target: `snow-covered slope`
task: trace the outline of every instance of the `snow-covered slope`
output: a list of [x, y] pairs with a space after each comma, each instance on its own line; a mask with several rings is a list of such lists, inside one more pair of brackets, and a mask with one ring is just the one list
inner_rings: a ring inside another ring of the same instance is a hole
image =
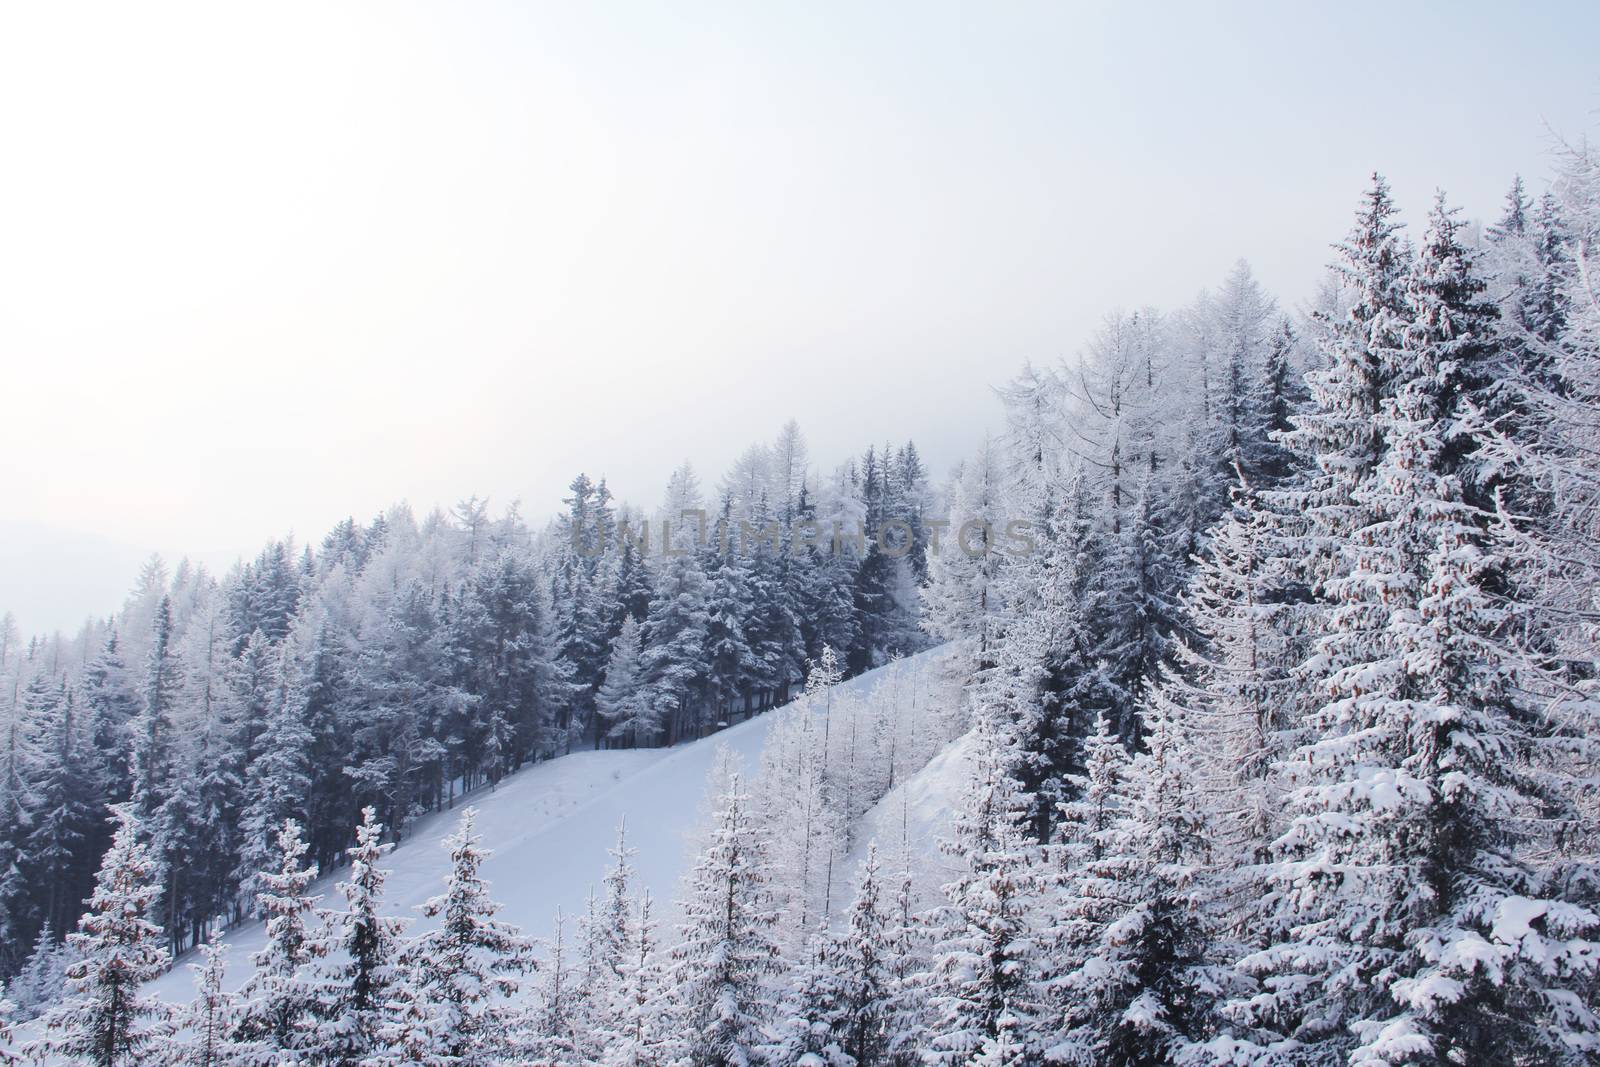
[[[502, 917], [534, 935], [549, 936], [557, 907], [574, 920], [582, 913], [590, 887], [600, 883], [619, 823], [626, 818], [628, 844], [639, 851], [634, 861], [641, 884], [666, 906], [690, 860], [690, 838], [697, 826], [708, 774], [719, 748], [727, 745], [753, 773], [774, 714], [768, 712], [699, 741], [671, 749], [583, 752], [536, 765], [505, 779], [495, 791], [478, 793], [465, 801], [479, 809], [478, 828], [493, 856], [483, 867], [495, 899], [505, 904]], [[388, 858], [387, 911], [414, 918], [418, 906], [441, 890], [449, 860], [440, 843], [455, 827], [457, 813], [447, 812], [422, 820]], [[263, 945], [261, 924], [250, 923], [226, 935], [231, 947], [229, 985], [237, 988], [249, 973], [249, 956]], [[184, 1002], [192, 996], [192, 977], [185, 960], [153, 987], [168, 1002]], [[919, 671], [940, 669], [946, 656], [937, 648], [906, 661], [906, 667]], [[866, 697], [883, 672], [873, 671], [841, 684], [841, 688]], [[333, 884], [342, 872], [334, 872], [317, 886], [327, 899], [336, 893]], [[905, 788], [913, 788], [920, 777], [908, 779]]]
[[956, 870], [939, 848], [939, 841], [949, 835], [953, 815], [972, 775], [973, 738], [970, 732], [951, 742], [922, 768], [898, 783], [862, 817], [856, 829], [848, 866], [853, 873], [865, 859], [869, 846], [876, 841], [880, 860], [888, 870], [904, 870], [904, 858], [909, 851], [913, 885], [923, 905], [933, 902], [943, 885], [952, 879]]

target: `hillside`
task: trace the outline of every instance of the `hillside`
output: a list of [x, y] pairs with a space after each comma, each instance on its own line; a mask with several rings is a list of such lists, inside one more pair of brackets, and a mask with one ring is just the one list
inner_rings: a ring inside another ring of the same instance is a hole
[[[782, 707], [737, 724], [710, 737], [668, 749], [580, 752], [529, 767], [461, 803], [479, 809], [478, 828], [493, 856], [484, 867], [495, 898], [504, 904], [503, 918], [540, 937], [551, 933], [557, 907], [570, 918], [581, 914], [589, 889], [603, 874], [619, 823], [626, 819], [629, 845], [639, 851], [634, 860], [641, 882], [658, 901], [670, 901], [691, 858], [691, 837], [698, 824], [707, 777], [719, 749], [726, 746], [754, 770], [770, 727], [785, 712]], [[389, 856], [388, 913], [415, 917], [417, 907], [439, 891], [449, 864], [441, 843], [456, 825], [456, 813], [447, 812], [424, 819]], [[231, 947], [229, 985], [237, 988], [249, 974], [249, 956], [263, 945], [260, 923], [248, 923], [223, 938]], [[163, 999], [177, 1004], [190, 998], [193, 983], [187, 956], [154, 986]], [[919, 685], [930, 685], [948, 661], [948, 653], [936, 648], [902, 662]], [[880, 668], [839, 684], [838, 691], [866, 699], [889, 668]], [[918, 811], [918, 825], [929, 831], [941, 813]], [[341, 872], [331, 872], [317, 887], [327, 896]]]

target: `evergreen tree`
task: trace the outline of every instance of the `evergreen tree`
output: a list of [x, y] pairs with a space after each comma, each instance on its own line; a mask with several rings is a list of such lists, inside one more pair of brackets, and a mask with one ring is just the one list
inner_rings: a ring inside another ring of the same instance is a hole
[[87, 898], [95, 881], [88, 844], [100, 836], [99, 804], [90, 757], [80, 733], [79, 708], [71, 690], [59, 692], [40, 770], [34, 788], [34, 811], [31, 830], [25, 846], [26, 867], [34, 885], [41, 888], [43, 922], [57, 930], [69, 928], [75, 922], [82, 901]]
[[177, 659], [174, 641], [171, 599], [163, 596], [156, 610], [151, 647], [145, 673], [143, 709], [133, 724], [133, 803], [140, 818], [151, 819], [171, 795], [174, 775], [173, 738], [173, 718], [182, 684], [181, 666]]
[[838, 978], [841, 1015], [833, 1021], [838, 1043], [857, 1067], [869, 1067], [886, 1062], [892, 1038], [895, 948], [893, 920], [887, 901], [883, 900], [876, 843], [872, 843], [861, 871], [845, 931], [834, 947], [834, 965]]
[[491, 853], [483, 848], [475, 828], [476, 810], [464, 809], [457, 828], [443, 843], [452, 860], [444, 893], [429, 900], [422, 908], [423, 915], [440, 923], [407, 942], [400, 956], [404, 979], [389, 1010], [393, 1017], [380, 1032], [390, 1062], [435, 1067], [489, 1067], [497, 1062], [509, 1043], [506, 1005], [519, 991], [518, 977], [532, 967], [531, 947], [516, 928], [495, 918], [500, 906], [492, 901], [479, 871]]
[[317, 865], [301, 865], [309, 847], [294, 820], [286, 820], [276, 837], [280, 860], [275, 870], [261, 872], [258, 882], [255, 911], [264, 921], [266, 945], [252, 956], [253, 970], [239, 992], [240, 1009], [231, 1040], [237, 1042], [258, 1042], [265, 1050], [264, 1064], [273, 1067], [279, 1062], [298, 1063], [295, 1053], [309, 1046], [316, 992], [302, 970], [327, 952], [326, 940], [312, 938], [305, 924], [318, 899], [305, 893], [318, 874]]
[[707, 629], [706, 581], [695, 554], [689, 548], [663, 546], [663, 552], [674, 552], [664, 562], [642, 631], [643, 692], [645, 701], [665, 722], [667, 744], [699, 736], [702, 725], [700, 701], [704, 690]]
[[1279, 503], [1282, 513], [1302, 515], [1305, 526], [1296, 556], [1302, 558], [1309, 582], [1314, 585], [1330, 574], [1341, 545], [1366, 525], [1367, 516], [1353, 495], [1372, 479], [1385, 448], [1378, 419], [1383, 401], [1393, 395], [1401, 332], [1409, 318], [1404, 296], [1408, 257], [1387, 182], [1375, 173], [1350, 235], [1339, 248], [1338, 276], [1351, 294], [1350, 308], [1341, 320], [1322, 316], [1319, 353], [1323, 366], [1307, 374], [1312, 404], [1297, 415], [1284, 443], [1315, 464], [1305, 484], [1285, 493]]
[[356, 832], [356, 846], [349, 851], [351, 866], [348, 878], [336, 886], [346, 902], [346, 909], [329, 915], [327, 929], [320, 935], [326, 946], [315, 953], [325, 959], [316, 980], [314, 1009], [317, 1019], [311, 1044], [313, 1060], [343, 1067], [356, 1067], [381, 1047], [380, 1032], [384, 1012], [399, 979], [400, 941], [407, 922], [381, 914], [387, 871], [377, 865], [393, 846], [382, 842], [383, 827], [374, 808], [367, 806]]
[[[1124, 789], [1119, 815], [1107, 830], [1093, 829], [1104, 820], [1104, 797], [1097, 797], [1083, 808], [1078, 874], [1066, 873], [1077, 903], [1066, 912], [1077, 928], [1064, 930], [1075, 944], [1076, 967], [1056, 983], [1066, 1002], [1058, 1058], [1070, 1051], [1085, 1062], [1117, 1067], [1178, 1062], [1210, 1033], [1211, 997], [1221, 981], [1204, 958], [1209, 943], [1194, 895], [1206, 832], [1205, 817], [1194, 788], [1196, 775], [1185, 727], [1173, 707], [1159, 696], [1146, 709], [1145, 748], [1114, 781]], [[1096, 777], [1104, 784], [1111, 767], [1099, 752]]]
[[933, 1064], [980, 1062], [1027, 1042], [1038, 1013], [1034, 984], [1038, 965], [1037, 944], [1027, 915], [1037, 876], [1023, 829], [1025, 806], [1005, 768], [1012, 762], [1002, 731], [990, 713], [980, 709], [974, 732], [975, 762], [971, 784], [957, 814], [954, 839], [945, 846], [957, 864], [957, 878], [945, 886], [946, 904], [936, 918], [930, 973], [926, 979], [930, 1034], [924, 1061]]
[[641, 682], [641, 651], [640, 628], [633, 616], [627, 615], [612, 646], [603, 682], [597, 698], [597, 710], [605, 727], [606, 736], [616, 741], [625, 741], [629, 748], [652, 744], [660, 730], [660, 724], [654, 710], [643, 697]]
[[[286, 821], [300, 825], [307, 815], [307, 798], [311, 789], [310, 757], [313, 736], [300, 717], [299, 710], [281, 695], [270, 706], [265, 726], [258, 741], [259, 752], [247, 768], [243, 797], [244, 804], [240, 819], [240, 865], [237, 873], [241, 890], [247, 897], [262, 900], [256, 893], [283, 852], [282, 833]], [[258, 646], [253, 636], [246, 652]]]
[[1279, 843], [1287, 854], [1277, 873], [1280, 939], [1243, 961], [1247, 970], [1268, 976], [1267, 991], [1234, 1005], [1258, 1045], [1316, 1041], [1333, 1054], [1371, 1062], [1509, 1062], [1527, 1050], [1558, 1059], [1596, 1041], [1597, 1018], [1572, 987], [1592, 981], [1596, 914], [1544, 890], [1543, 879], [1527, 858], [1526, 829], [1547, 792], [1530, 773], [1550, 729], [1522, 698], [1517, 630], [1489, 591], [1506, 562], [1470, 494], [1454, 407], [1465, 398], [1455, 359], [1480, 341], [1471, 328], [1473, 287], [1439, 282], [1461, 270], [1450, 218], [1442, 207], [1435, 212], [1412, 288], [1413, 323], [1407, 328], [1394, 391], [1379, 411], [1385, 454], [1371, 482], [1353, 495], [1372, 520], [1346, 548], [1343, 572], [1325, 585], [1337, 600], [1319, 654], [1329, 700], [1310, 719], [1316, 733], [1295, 755], [1291, 772], [1305, 784], [1290, 796], [1293, 821]]
[[607, 1067], [644, 1067], [658, 1063], [658, 1052], [667, 1040], [668, 1021], [662, 1005], [663, 975], [656, 942], [650, 894], [646, 890], [640, 897], [637, 914], [630, 919], [629, 928], [631, 935], [620, 971], [621, 981], [616, 989], [617, 999], [609, 1012], [614, 1028], [603, 1034], [604, 1053], [601, 1061]]
[[46, 1036], [31, 1044], [26, 1051], [37, 1057], [62, 1056], [97, 1067], [119, 1067], [150, 1062], [165, 1029], [166, 1009], [139, 987], [164, 973], [171, 963], [160, 928], [149, 919], [159, 892], [157, 867], [148, 847], [140, 841], [141, 831], [137, 816], [129, 807], [115, 807], [116, 832], [98, 873], [96, 887], [77, 931], [67, 938], [78, 956], [67, 970], [71, 997], [45, 1015]]
[[129, 759], [132, 748], [131, 724], [138, 714], [140, 700], [121, 652], [117, 631], [113, 629], [107, 638], [103, 649], [85, 670], [82, 694], [88, 713], [87, 735], [95, 757], [96, 786], [108, 803], [121, 803], [131, 798], [132, 780]]
[[704, 693], [708, 713], [725, 723], [732, 704], [748, 690], [754, 656], [746, 635], [747, 622], [755, 615], [755, 605], [751, 598], [749, 560], [730, 543], [731, 507], [725, 500], [722, 513], [714, 527], [712, 539], [702, 557], [706, 580], [705, 598]]
[[7, 998], [5, 984], [0, 981], [0, 1067], [14, 1067], [21, 1062], [11, 1050], [12, 1034], [10, 1020], [16, 1009], [15, 1004]]
[[779, 950], [770, 933], [774, 918], [767, 895], [767, 849], [736, 771], [715, 803], [709, 839], [688, 878], [678, 941], [671, 954], [670, 980], [675, 1011], [674, 1056], [703, 1067], [733, 1067], [751, 1062], [763, 1040], [761, 1032], [770, 1012], [770, 985], [779, 965]]
[[803, 958], [791, 975], [788, 994], [780, 1005], [774, 1023], [768, 1028], [773, 1037], [760, 1052], [760, 1061], [766, 1064], [814, 1067], [850, 1067], [855, 1063], [844, 1050], [835, 1032], [844, 1011], [838, 974], [835, 967], [834, 947], [827, 935], [820, 935], [805, 947]]
[[196, 997], [183, 1015], [179, 1036], [174, 1039], [171, 1058], [164, 1062], [185, 1067], [226, 1067], [247, 1061], [252, 1048], [229, 1041], [233, 1023], [234, 999], [224, 986], [227, 946], [213, 940], [200, 945], [204, 964], [190, 966], [196, 976]]
[[67, 988], [67, 969], [71, 962], [72, 954], [67, 944], [58, 937], [50, 923], [45, 922], [26, 961], [13, 978], [9, 991], [21, 1018], [33, 1018], [62, 998]]

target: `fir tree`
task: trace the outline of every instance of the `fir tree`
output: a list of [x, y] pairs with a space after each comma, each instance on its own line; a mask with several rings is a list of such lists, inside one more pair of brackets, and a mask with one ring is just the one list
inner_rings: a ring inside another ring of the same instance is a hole
[[764, 843], [736, 771], [716, 801], [709, 838], [688, 879], [678, 942], [671, 954], [670, 980], [675, 1011], [677, 1055], [689, 1063], [711, 1067], [733, 1067], [751, 1062], [762, 1041], [761, 1030], [770, 1012], [770, 983], [779, 966], [779, 951], [770, 934], [774, 918], [767, 896], [767, 862]]
[[[1056, 982], [1066, 1001], [1063, 1033], [1053, 1056], [1118, 1067], [1179, 1062], [1211, 1031], [1211, 999], [1221, 980], [1204, 958], [1209, 942], [1194, 898], [1206, 821], [1194, 789], [1195, 771], [1186, 730], [1172, 706], [1158, 696], [1146, 709], [1145, 748], [1115, 781], [1123, 788], [1119, 815], [1107, 830], [1092, 829], [1103, 820], [1100, 796], [1084, 809], [1079, 871], [1065, 875], [1079, 904], [1067, 913], [1077, 928], [1066, 930], [1079, 956], [1077, 966]], [[1104, 753], [1097, 753], [1097, 776], [1103, 784], [1110, 770]]]
[[1011, 762], [1001, 730], [992, 715], [980, 710], [974, 736], [975, 758], [973, 778], [957, 816], [955, 835], [946, 847], [958, 865], [956, 879], [944, 887], [947, 903], [936, 919], [930, 972], [926, 982], [930, 1021], [925, 1063], [936, 1064], [975, 1062], [1027, 1041], [1038, 1012], [1034, 984], [1038, 965], [1037, 944], [1027, 914], [1037, 878], [1023, 828], [1024, 804], [1005, 769]]
[[433, 1067], [490, 1067], [509, 1046], [506, 1005], [520, 990], [519, 976], [532, 967], [531, 947], [516, 928], [495, 918], [500, 906], [492, 901], [480, 871], [489, 855], [475, 829], [476, 809], [464, 809], [457, 828], [443, 843], [452, 861], [444, 893], [429, 900], [422, 908], [423, 915], [440, 923], [409, 941], [400, 954], [404, 980], [388, 1010], [393, 1017], [380, 1032], [392, 1062]]
[[311, 1046], [314, 1060], [344, 1067], [355, 1067], [381, 1046], [379, 1034], [384, 1012], [399, 978], [398, 960], [405, 921], [382, 915], [384, 884], [389, 873], [377, 864], [393, 846], [382, 842], [383, 827], [373, 806], [366, 807], [356, 833], [356, 846], [349, 851], [351, 866], [348, 878], [336, 886], [347, 902], [345, 910], [331, 914], [323, 937], [327, 946], [318, 952], [326, 959], [316, 984], [314, 1011], [317, 1017]]
[[308, 1046], [316, 991], [301, 970], [326, 953], [327, 942], [312, 937], [305, 924], [318, 899], [305, 893], [318, 874], [317, 865], [301, 865], [308, 848], [295, 821], [287, 819], [276, 836], [279, 858], [277, 869], [261, 872], [256, 893], [256, 912], [264, 921], [266, 945], [252, 956], [253, 970], [239, 992], [240, 1008], [232, 1039], [237, 1042], [259, 1042], [266, 1051], [266, 1064], [275, 1065], [280, 1055], [291, 1063], [301, 1062], [291, 1054]]
[[641, 670], [640, 628], [633, 616], [627, 615], [612, 646], [602, 685], [597, 698], [597, 710], [605, 727], [606, 736], [617, 741], [626, 741], [629, 747], [642, 747], [654, 742], [661, 727], [654, 710], [643, 697], [640, 674]]
[[631, 935], [620, 969], [621, 980], [615, 990], [616, 998], [608, 1013], [614, 1028], [603, 1034], [604, 1053], [601, 1061], [607, 1067], [646, 1067], [660, 1062], [657, 1055], [667, 1040], [668, 1019], [663, 1009], [663, 974], [657, 946], [650, 894], [646, 891], [641, 894], [636, 915], [630, 917], [629, 928]]
[[16, 1005], [7, 998], [5, 983], [0, 981], [0, 1067], [14, 1067], [22, 1061], [11, 1051], [12, 1035], [10, 1021], [16, 1009]]
[[200, 945], [204, 964], [189, 966], [196, 974], [196, 997], [183, 1015], [179, 1038], [174, 1041], [174, 1054], [168, 1062], [185, 1067], [226, 1067], [247, 1061], [253, 1049], [246, 1044], [236, 1044], [229, 1040], [233, 1025], [234, 998], [224, 986], [227, 946], [213, 939]]
[[667, 744], [698, 736], [701, 728], [700, 706], [705, 676], [704, 658], [707, 635], [706, 581], [695, 554], [689, 548], [663, 545], [663, 552], [673, 552], [664, 562], [642, 631], [643, 652], [641, 656], [644, 700], [665, 722]]
[[67, 939], [78, 956], [68, 969], [70, 997], [45, 1015], [47, 1036], [31, 1044], [28, 1050], [34, 1056], [63, 1056], [97, 1067], [119, 1067], [150, 1062], [166, 1027], [167, 1010], [139, 988], [165, 972], [171, 963], [161, 929], [148, 918], [159, 893], [157, 868], [148, 847], [140, 841], [141, 828], [134, 812], [128, 807], [113, 807], [116, 832], [101, 865], [93, 895], [75, 933]]

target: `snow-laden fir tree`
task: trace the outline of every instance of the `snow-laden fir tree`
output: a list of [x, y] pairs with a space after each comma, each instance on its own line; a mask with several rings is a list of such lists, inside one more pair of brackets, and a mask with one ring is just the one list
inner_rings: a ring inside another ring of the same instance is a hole
[[1371, 483], [1353, 495], [1373, 519], [1345, 549], [1342, 572], [1324, 584], [1337, 601], [1319, 651], [1327, 701], [1311, 719], [1317, 735], [1297, 751], [1289, 771], [1303, 784], [1289, 797], [1293, 822], [1278, 843], [1286, 854], [1275, 875], [1282, 939], [1244, 960], [1245, 969], [1264, 977], [1263, 991], [1234, 1005], [1235, 1014], [1250, 1027], [1248, 1049], [1280, 1050], [1311, 1043], [1322, 1058], [1364, 1063], [1511, 1062], [1530, 1054], [1548, 1062], [1581, 1062], [1600, 1048], [1600, 1019], [1587, 999], [1595, 975], [1597, 915], [1550, 890], [1530, 857], [1553, 796], [1532, 772], [1551, 731], [1524, 693], [1523, 656], [1508, 607], [1486, 589], [1507, 563], [1484, 514], [1467, 499], [1458, 419], [1472, 416], [1455, 375], [1455, 357], [1477, 344], [1470, 258], [1455, 242], [1453, 220], [1437, 207], [1408, 294], [1412, 312], [1394, 392], [1379, 410], [1385, 453]]
[[422, 1067], [487, 1067], [499, 1063], [511, 1045], [508, 1005], [521, 989], [520, 977], [533, 967], [532, 946], [516, 927], [495, 918], [500, 906], [491, 899], [480, 868], [490, 855], [475, 828], [476, 808], [464, 809], [456, 830], [443, 841], [452, 863], [443, 893], [424, 903], [421, 913], [439, 924], [408, 940], [400, 952], [401, 982], [385, 1008], [388, 1017], [380, 1030], [382, 1051], [369, 1059], [375, 1064], [413, 1064]]
[[356, 846], [349, 850], [350, 868], [347, 878], [336, 885], [346, 904], [343, 910], [327, 914], [325, 928], [317, 935], [323, 946], [313, 984], [315, 1022], [310, 1040], [313, 1061], [344, 1067], [356, 1067], [383, 1045], [380, 1036], [385, 1010], [401, 977], [399, 958], [402, 936], [409, 921], [383, 915], [383, 891], [388, 872], [378, 865], [393, 846], [382, 841], [383, 829], [374, 807], [363, 808]]
[[159, 1061], [158, 1050], [168, 1027], [168, 1008], [139, 988], [167, 971], [171, 961], [161, 929], [149, 918], [159, 893], [158, 870], [147, 845], [141, 841], [141, 826], [131, 807], [113, 807], [116, 830], [97, 877], [96, 887], [77, 929], [67, 938], [77, 956], [68, 971], [70, 997], [52, 1008], [43, 1019], [46, 1035], [29, 1045], [28, 1053], [41, 1058], [59, 1057], [95, 1067], [126, 1067]]
[[248, 1062], [264, 1067], [301, 1062], [296, 1054], [308, 1045], [317, 993], [308, 975], [301, 972], [324, 955], [328, 944], [306, 928], [319, 898], [305, 892], [318, 875], [317, 864], [303, 864], [308, 847], [297, 823], [288, 819], [277, 833], [278, 861], [275, 869], [261, 872], [256, 893], [256, 914], [263, 919], [266, 944], [252, 956], [252, 972], [240, 989], [238, 1018], [233, 1037], [236, 1042], [258, 1042], [259, 1056]]
[[826, 935], [818, 935], [803, 950], [798, 962], [792, 967], [785, 983], [787, 994], [780, 1002], [766, 1031], [770, 1036], [767, 1044], [759, 1050], [759, 1062], [778, 1067], [851, 1067], [853, 1062], [842, 1048], [834, 1031], [834, 1023], [842, 1014], [838, 977], [832, 958], [833, 943]]
[[591, 1029], [613, 1029], [619, 1024], [615, 1014], [623, 997], [621, 990], [631, 939], [630, 924], [633, 918], [634, 905], [633, 892], [635, 875], [631, 861], [638, 851], [627, 844], [625, 820], [618, 824], [616, 844], [607, 852], [613, 860], [602, 881], [601, 896], [593, 908], [583, 931], [587, 969], [585, 997], [588, 1003], [588, 1021]]
[[673, 1018], [672, 1057], [700, 1067], [741, 1067], [754, 1062], [770, 1013], [774, 978], [780, 967], [779, 950], [771, 931], [775, 919], [767, 888], [769, 862], [766, 844], [749, 796], [735, 770], [714, 802], [707, 841], [685, 883], [682, 916], [668, 974]]
[[[1143, 749], [1120, 774], [1110, 753], [1100, 747], [1080, 819], [1064, 824], [1086, 835], [1076, 845], [1080, 863], [1064, 872], [1067, 885], [1064, 936], [1076, 966], [1053, 983], [1066, 1006], [1049, 1055], [1056, 1062], [1126, 1067], [1180, 1062], [1193, 1045], [1210, 1035], [1212, 1003], [1227, 976], [1206, 962], [1206, 917], [1196, 906], [1197, 880], [1208, 834], [1195, 785], [1195, 768], [1187, 730], [1177, 709], [1156, 693], [1144, 710]], [[1109, 826], [1101, 830], [1109, 804], [1118, 812]], [[1114, 799], [1100, 794], [1108, 783], [1122, 795]]]
[[831, 953], [840, 1013], [831, 1023], [835, 1039], [856, 1067], [874, 1067], [887, 1061], [893, 1035], [895, 983], [899, 952], [892, 901], [885, 899], [876, 842], [869, 845], [843, 932], [836, 940]]
[[1305, 483], [1285, 492], [1280, 511], [1302, 514], [1306, 523], [1303, 546], [1307, 578], [1314, 583], [1329, 573], [1342, 544], [1367, 524], [1366, 510], [1354, 499], [1355, 492], [1371, 481], [1385, 448], [1378, 420], [1383, 400], [1393, 395], [1401, 333], [1410, 316], [1404, 299], [1409, 252], [1402, 240], [1389, 184], [1376, 173], [1347, 240], [1339, 246], [1338, 277], [1349, 295], [1349, 306], [1342, 318], [1322, 321], [1319, 342], [1321, 366], [1307, 375], [1312, 405], [1294, 417], [1294, 426], [1284, 443], [1315, 464]]
[[636, 913], [631, 917], [628, 926], [630, 937], [620, 968], [620, 980], [613, 989], [614, 998], [609, 1015], [613, 1027], [604, 1034], [604, 1050], [601, 1061], [606, 1067], [650, 1067], [661, 1062], [659, 1053], [668, 1038], [670, 1019], [663, 994], [663, 971], [658, 949], [650, 894], [647, 890], [641, 893]]
[[577, 984], [566, 938], [566, 919], [558, 907], [554, 920], [554, 934], [548, 941], [538, 968], [541, 977], [514, 1028], [514, 1055], [519, 1060], [538, 1064], [542, 1067], [575, 1067], [583, 1061], [578, 1048], [578, 1029], [582, 1023], [579, 1000], [582, 991]]
[[67, 987], [67, 969], [72, 959], [72, 951], [66, 942], [57, 938], [52, 926], [46, 921], [23, 967], [12, 977], [9, 994], [20, 1018], [33, 1018], [62, 997]]
[[177, 1067], [228, 1067], [251, 1062], [255, 1050], [247, 1043], [236, 1044], [231, 1039], [235, 999], [225, 986], [227, 946], [214, 939], [200, 945], [203, 963], [189, 965], [196, 977], [196, 995], [181, 1016], [178, 1031], [170, 1041], [170, 1057], [163, 1061]]
[[662, 719], [668, 744], [700, 735], [699, 702], [705, 678], [704, 658], [707, 635], [707, 583], [696, 554], [691, 548], [663, 546], [662, 552], [682, 552], [670, 555], [661, 563], [659, 580], [642, 628], [643, 649], [641, 656], [644, 702]]
[[974, 773], [956, 817], [953, 839], [944, 846], [957, 867], [956, 878], [944, 887], [947, 903], [935, 914], [929, 972], [923, 980], [928, 1009], [928, 1041], [922, 1058], [928, 1064], [962, 1064], [1006, 1050], [1019, 1063], [1037, 1020], [1038, 939], [1029, 912], [1037, 895], [1038, 865], [1025, 832], [1026, 804], [1006, 769], [1013, 762], [1003, 731], [990, 709], [979, 709], [974, 729]]
[[653, 707], [645, 698], [641, 683], [641, 641], [639, 624], [631, 614], [625, 617], [618, 633], [612, 644], [602, 684], [597, 697], [597, 711], [605, 728], [605, 735], [609, 740], [637, 747], [653, 744], [659, 733], [661, 724]]
[[80, 707], [72, 691], [63, 687], [55, 703], [54, 718], [43, 746], [41, 766], [33, 787], [35, 809], [25, 847], [28, 873], [36, 886], [43, 887], [44, 925], [57, 930], [70, 928], [94, 882], [86, 844], [99, 836], [103, 809], [94, 781], [91, 756], [81, 735]]
[[1052, 864], [1044, 873], [1046, 894], [1039, 922], [1046, 959], [1041, 985], [1058, 1017], [1076, 1006], [1076, 994], [1066, 988], [1065, 978], [1079, 970], [1110, 910], [1095, 871], [1115, 846], [1127, 799], [1127, 752], [1103, 711], [1085, 745], [1085, 772], [1073, 781], [1073, 799], [1061, 803], [1060, 817], [1047, 853]]

